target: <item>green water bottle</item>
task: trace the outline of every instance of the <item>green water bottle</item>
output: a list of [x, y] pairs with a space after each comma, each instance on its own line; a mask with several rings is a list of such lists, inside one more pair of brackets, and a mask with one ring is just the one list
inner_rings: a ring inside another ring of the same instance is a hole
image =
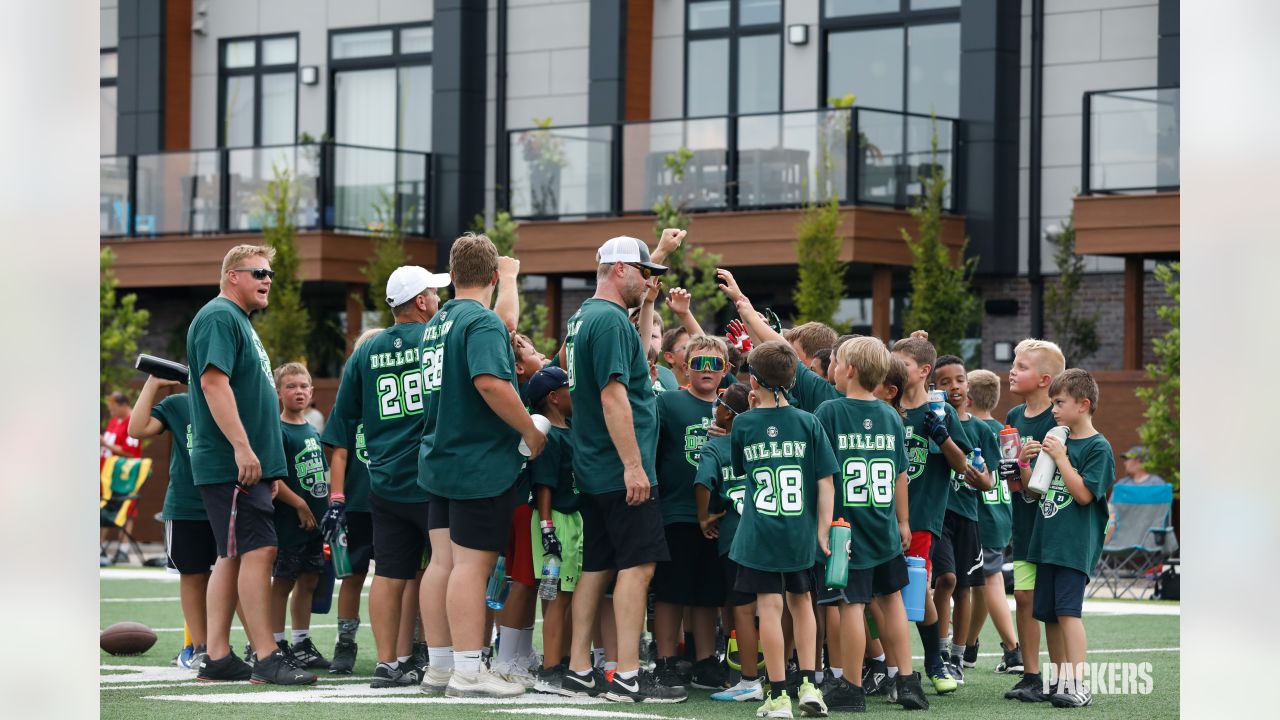
[[334, 575], [338, 578], [345, 578], [352, 575], [353, 570], [348, 548], [348, 540], [345, 526], [339, 526], [336, 541], [330, 546]]
[[825, 577], [825, 583], [827, 588], [846, 588], [848, 577], [850, 541], [851, 537], [851, 525], [842, 518], [837, 518], [832, 522], [829, 532], [829, 548], [831, 553], [827, 561]]

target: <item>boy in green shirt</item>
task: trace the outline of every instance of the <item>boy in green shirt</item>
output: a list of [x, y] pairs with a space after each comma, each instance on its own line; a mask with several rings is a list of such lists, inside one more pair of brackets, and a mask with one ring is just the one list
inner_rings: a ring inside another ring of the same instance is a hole
[[1088, 644], [1081, 614], [1085, 588], [1100, 558], [1109, 512], [1107, 495], [1115, 481], [1114, 453], [1108, 441], [1093, 427], [1092, 418], [1100, 401], [1097, 382], [1083, 369], [1070, 368], [1055, 378], [1049, 389], [1053, 418], [1071, 431], [1065, 443], [1048, 436], [1041, 449], [1055, 461], [1056, 469], [1048, 492], [1038, 500], [1040, 519], [1033, 528], [1027, 557], [1037, 565], [1032, 616], [1045, 624], [1051, 662], [1057, 667], [1057, 688], [1050, 700], [1055, 707], [1082, 707], [1091, 704], [1092, 696], [1082, 677]]
[[753, 349], [748, 358], [755, 409], [735, 422], [730, 438], [734, 474], [747, 476], [749, 502], [744, 502], [744, 513], [733, 542], [729, 557], [740, 565], [735, 590], [756, 594], [760, 617], [760, 626], [770, 683], [770, 695], [756, 713], [761, 716], [790, 717], [791, 701], [787, 694], [782, 621], [784, 600], [791, 613], [801, 679], [797, 697], [804, 715], [826, 716], [827, 708], [815, 684], [816, 622], [811, 600], [811, 569], [815, 561], [815, 542], [826, 553], [834, 500], [832, 478], [838, 467], [827, 436], [813, 416], [788, 405], [785, 391], [794, 383], [797, 360], [794, 350], [782, 342], [769, 341]]
[[[271, 588], [274, 638], [282, 653], [293, 656], [303, 668], [329, 668], [329, 662], [319, 652], [310, 638], [311, 607], [315, 590], [324, 571], [323, 538], [317, 524], [317, 517], [323, 515], [328, 506], [327, 465], [318, 434], [303, 415], [312, 400], [313, 388], [309, 372], [301, 363], [291, 362], [276, 368], [274, 375], [282, 407], [280, 418], [284, 452], [288, 466], [288, 475], [280, 485], [275, 501], [275, 523], [279, 547], [273, 571]], [[292, 645], [286, 642], [284, 630], [286, 603], [292, 618]]]

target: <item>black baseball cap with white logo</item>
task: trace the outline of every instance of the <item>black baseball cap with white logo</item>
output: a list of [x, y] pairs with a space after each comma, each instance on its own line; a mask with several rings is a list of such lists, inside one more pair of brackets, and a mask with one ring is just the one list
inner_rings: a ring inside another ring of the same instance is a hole
[[630, 264], [636, 264], [649, 269], [655, 275], [662, 275], [669, 269], [665, 266], [652, 262], [649, 250], [641, 240], [628, 236], [618, 236], [608, 240], [598, 249], [597, 258], [597, 264], [608, 264], [619, 262]]

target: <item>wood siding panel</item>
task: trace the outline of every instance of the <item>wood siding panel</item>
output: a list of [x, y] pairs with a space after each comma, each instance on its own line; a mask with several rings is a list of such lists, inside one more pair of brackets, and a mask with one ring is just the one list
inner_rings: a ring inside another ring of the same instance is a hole
[[1180, 193], [1158, 193], [1143, 195], [1083, 196], [1074, 199], [1074, 220], [1076, 231], [1076, 249], [1079, 254], [1121, 255], [1172, 255], [1180, 252]]
[[189, 149], [190, 145], [192, 0], [165, 0], [165, 20], [164, 113], [164, 149], [169, 150]]

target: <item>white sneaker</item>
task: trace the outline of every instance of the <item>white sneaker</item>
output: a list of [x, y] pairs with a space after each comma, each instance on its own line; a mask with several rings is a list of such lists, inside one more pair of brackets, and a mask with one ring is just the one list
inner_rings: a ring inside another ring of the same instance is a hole
[[424, 693], [431, 695], [439, 695], [445, 692], [453, 673], [451, 669], [445, 670], [441, 670], [429, 665], [426, 669], [420, 684], [420, 690]]
[[522, 684], [505, 680], [482, 666], [477, 673], [471, 674], [455, 670], [449, 680], [444, 695], [452, 698], [491, 697], [503, 698], [518, 696], [524, 693], [526, 689]]
[[740, 680], [734, 687], [714, 693], [709, 697], [715, 701], [735, 701], [739, 702], [752, 701], [763, 701], [764, 697], [761, 683], [757, 679], [756, 683]]
[[527, 659], [518, 658], [512, 661], [494, 662], [490, 669], [493, 674], [508, 682], [517, 683], [528, 689], [534, 686], [536, 679], [526, 666]]
[[531, 675], [536, 675], [538, 671], [542, 669], [543, 665], [543, 656], [535, 652], [528, 656], [516, 659], [514, 663], [528, 669]]

